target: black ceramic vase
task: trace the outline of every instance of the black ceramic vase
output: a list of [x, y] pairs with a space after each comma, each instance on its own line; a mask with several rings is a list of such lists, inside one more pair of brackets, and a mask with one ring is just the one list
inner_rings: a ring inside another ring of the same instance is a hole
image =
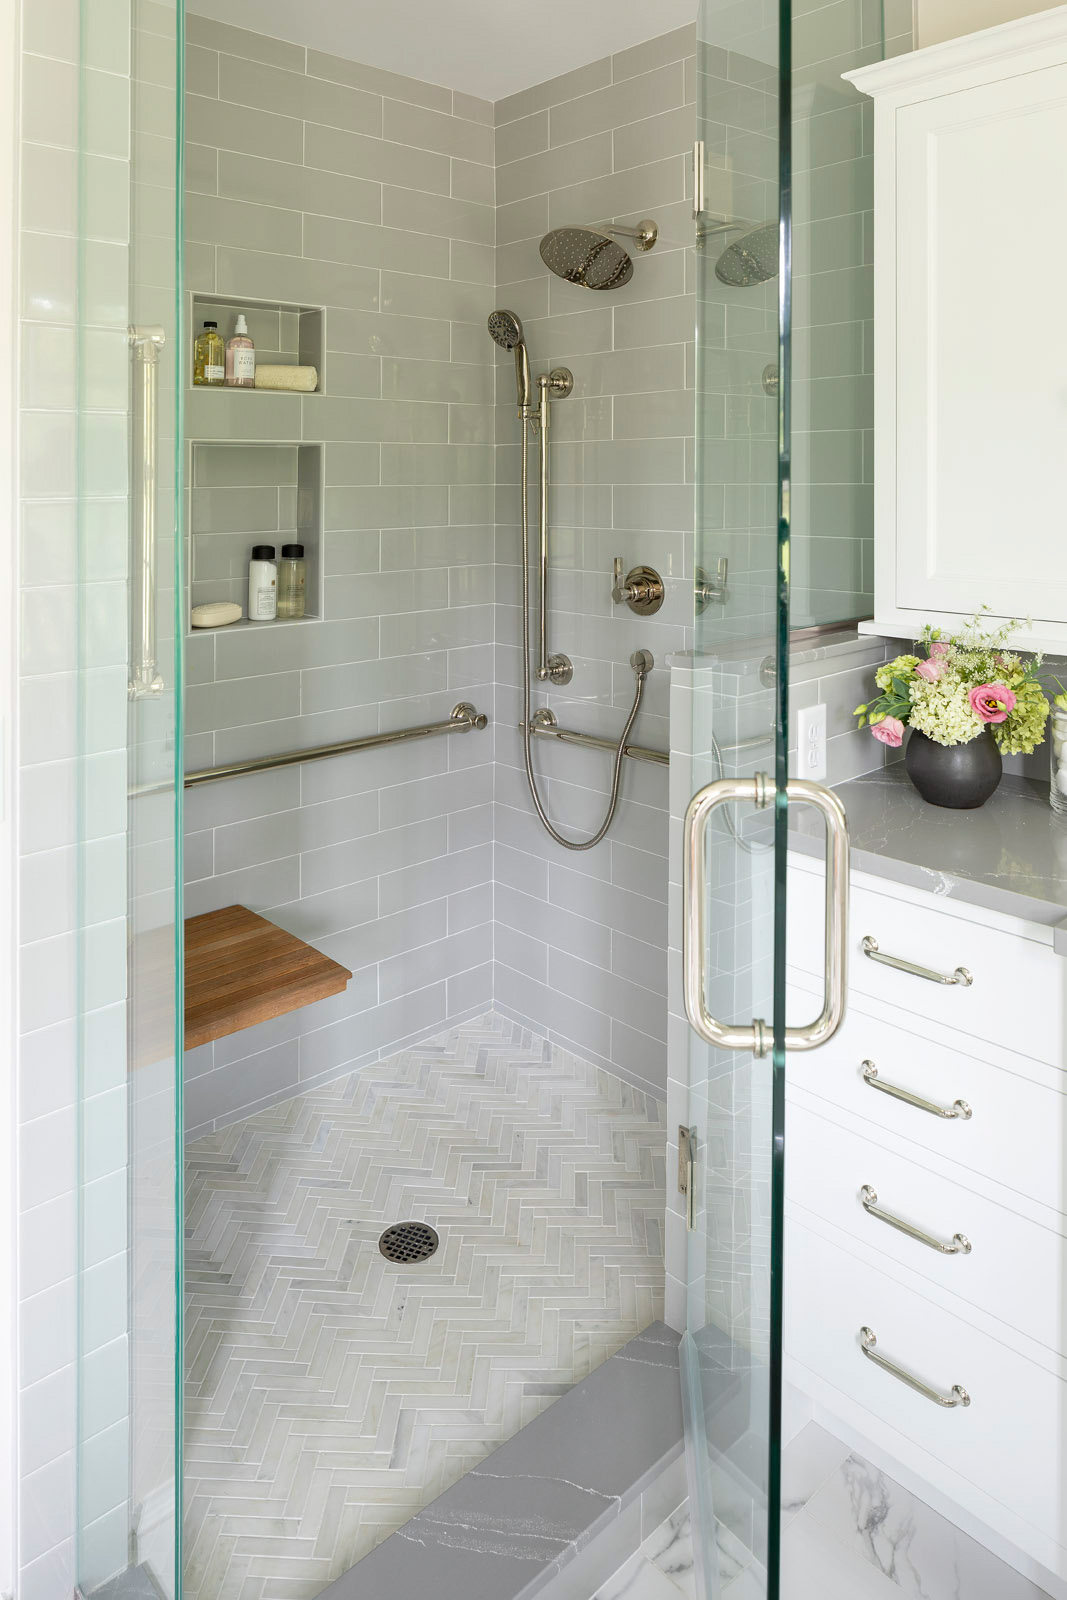
[[1002, 759], [991, 729], [987, 728], [970, 742], [949, 747], [938, 744], [917, 729], [909, 730], [905, 753], [905, 766], [908, 776], [921, 797], [930, 804], [952, 809], [972, 809], [982, 806], [995, 791], [1002, 777]]

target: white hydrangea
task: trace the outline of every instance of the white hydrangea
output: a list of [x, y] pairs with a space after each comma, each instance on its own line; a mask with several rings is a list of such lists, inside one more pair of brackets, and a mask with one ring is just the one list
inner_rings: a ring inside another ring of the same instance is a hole
[[954, 672], [949, 671], [939, 680], [930, 683], [918, 677], [910, 683], [911, 713], [909, 719], [910, 725], [943, 746], [953, 746], [971, 741], [983, 731], [985, 724], [971, 709], [966, 688]]

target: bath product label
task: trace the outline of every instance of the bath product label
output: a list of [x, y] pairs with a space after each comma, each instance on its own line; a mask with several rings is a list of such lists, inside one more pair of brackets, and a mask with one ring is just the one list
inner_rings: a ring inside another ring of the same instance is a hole
[[271, 586], [257, 589], [253, 593], [253, 603], [252, 616], [258, 620], [271, 620], [275, 618], [277, 602], [275, 588]]
[[254, 380], [255, 374], [255, 354], [254, 349], [237, 347], [233, 353], [233, 364], [234, 378], [236, 382]]
[[206, 364], [204, 368], [204, 381], [208, 384], [223, 384], [225, 376], [225, 368], [221, 365]]

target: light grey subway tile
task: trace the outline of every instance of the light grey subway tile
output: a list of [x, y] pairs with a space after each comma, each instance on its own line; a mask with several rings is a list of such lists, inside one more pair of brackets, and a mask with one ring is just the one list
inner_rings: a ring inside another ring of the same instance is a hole
[[585, 94], [611, 82], [611, 58], [605, 57], [499, 100], [495, 106], [495, 119], [497, 126], [526, 116], [536, 111]]
[[[567, 226], [567, 219], [579, 216], [600, 220], [608, 218], [636, 219], [655, 211], [664, 243], [672, 241], [677, 245], [688, 242], [680, 226], [676, 232], [667, 207], [678, 204], [680, 223], [686, 206], [687, 164], [681, 154], [665, 160], [658, 160], [620, 172], [587, 175], [580, 171], [573, 172], [552, 188], [549, 205], [550, 225]], [[562, 158], [570, 147], [561, 147], [550, 152], [553, 158]], [[577, 148], [612, 136], [605, 134], [581, 143]]]
[[420, 573], [399, 571], [353, 577], [338, 576], [333, 579], [326, 597], [326, 616], [331, 619], [368, 617], [383, 618], [392, 614], [424, 609], [434, 610], [445, 604], [447, 593], [447, 572], [439, 569]]
[[495, 205], [495, 169], [488, 164], [476, 163], [453, 157], [451, 161], [451, 183], [450, 192], [453, 198], [481, 203], [491, 206]]
[[217, 52], [189, 43], [185, 51], [185, 92], [217, 98], [219, 91], [219, 57]]
[[336, 353], [331, 356], [329, 366], [329, 390], [331, 395], [352, 398], [366, 397], [379, 398], [381, 393], [381, 363], [378, 357], [367, 355], [344, 355]]
[[467, 94], [457, 90], [453, 94], [452, 110], [455, 117], [493, 127], [494, 119], [494, 104], [489, 100]]
[[228, 151], [220, 151], [218, 162], [218, 191], [221, 196], [272, 206], [371, 223], [381, 221], [381, 183], [343, 173], [323, 171], [293, 162], [284, 162]]
[[[563, 185], [576, 186], [584, 182], [605, 180], [611, 172], [612, 154], [611, 133], [603, 132], [577, 141], [566, 149], [556, 149], [515, 160], [497, 168], [497, 202], [508, 204], [547, 192], [555, 194]], [[595, 213], [598, 218], [604, 212], [602, 207]]]
[[621, 171], [682, 153], [692, 146], [696, 133], [696, 120], [693, 106], [680, 105], [673, 109], [616, 127], [613, 131], [613, 165], [615, 171]]
[[386, 99], [384, 103], [383, 133], [385, 138], [418, 149], [485, 163], [493, 162], [493, 131], [486, 124]]
[[666, 63], [696, 56], [696, 29], [695, 24], [691, 23], [616, 53], [611, 58], [613, 82], [617, 82], [652, 70]]
[[187, 15], [187, 37], [190, 44], [265, 63], [297, 72], [303, 71], [306, 53], [304, 47], [267, 36], [258, 32], [231, 26], [191, 11]]
[[184, 168], [186, 191], [191, 194], [217, 194], [218, 188], [219, 153], [216, 149], [189, 141], [185, 147], [185, 164]]
[[399, 999], [432, 983], [454, 978], [474, 968], [483, 967], [492, 955], [492, 934], [488, 926], [479, 926], [458, 934], [452, 934], [432, 942], [413, 944], [393, 957], [382, 961], [379, 970], [380, 997], [383, 1002]]
[[[409, 251], [417, 246], [420, 261], [427, 246], [426, 235], [436, 235], [492, 246], [495, 238], [493, 211], [490, 205], [444, 196], [429, 194], [414, 195], [407, 190], [387, 185], [383, 189], [383, 222], [387, 227], [405, 231], [409, 241]], [[406, 264], [401, 261], [384, 262], [380, 264], [401, 268]]]
[[[348, 399], [340, 397], [331, 401], [315, 425], [318, 436], [332, 443], [369, 442], [387, 440], [418, 442], [444, 441], [448, 436], [448, 409], [445, 404], [422, 401]], [[333, 463], [343, 459], [343, 453], [327, 451], [328, 483], [333, 482], [335, 469]]]
[[299, 256], [302, 248], [301, 218], [298, 212], [240, 200], [193, 193], [186, 196], [186, 235], [192, 241]]
[[[540, 239], [548, 230], [548, 197], [546, 192], [517, 201], [497, 204], [496, 211], [497, 245], [504, 245], [531, 238]], [[502, 275], [498, 281], [504, 282]]]
[[380, 356], [394, 356], [432, 360], [448, 360], [450, 352], [449, 324], [446, 319], [435, 320], [425, 317], [400, 317], [381, 312], [348, 311], [339, 309], [332, 312], [327, 321], [327, 343], [329, 351]]
[[377, 309], [380, 279], [375, 269], [346, 262], [310, 260], [220, 246], [217, 252], [217, 292], [241, 297], [285, 301], [296, 304], [319, 304], [366, 310]]
[[348, 132], [380, 137], [382, 132], [382, 100], [380, 96], [322, 79], [311, 78], [302, 71], [294, 72], [224, 54], [221, 60], [220, 94], [231, 102], [274, 111], [303, 120], [314, 120], [317, 124], [337, 127]]
[[443, 112], [449, 112], [452, 107], [452, 90], [439, 85], [427, 83], [374, 66], [309, 49], [307, 55], [307, 70], [309, 77], [325, 79], [378, 95]]
[[487, 365], [456, 366], [451, 362], [412, 361], [387, 356], [382, 363], [382, 393], [388, 399], [490, 404], [492, 400], [492, 368]]
[[495, 149], [497, 166], [549, 149], [549, 114], [546, 108], [522, 118], [502, 125], [496, 129]]
[[292, 117], [190, 94], [186, 101], [186, 136], [197, 143], [287, 162], [301, 162], [303, 153], [303, 123]]
[[304, 219], [304, 255], [314, 260], [357, 264], [365, 268], [404, 270], [418, 261], [426, 274], [447, 278], [449, 271], [449, 253], [447, 240], [400, 229], [348, 221], [342, 218], [307, 215]]
[[450, 164], [449, 157], [411, 148], [407, 145], [349, 132], [310, 121], [305, 125], [304, 162], [307, 167], [345, 173], [367, 181], [389, 183], [419, 191], [446, 194], [450, 192]]
[[628, 122], [635, 122], [684, 104], [684, 73], [681, 59], [633, 77], [624, 83], [608, 86], [581, 97], [553, 106], [550, 112], [550, 138], [553, 147], [615, 129]]
[[492, 307], [492, 294], [482, 285], [455, 280], [429, 278], [411, 271], [404, 272], [387, 270], [382, 272], [380, 309], [393, 314], [475, 322], [487, 316]]
[[386, 915], [428, 902], [492, 879], [493, 844], [486, 842], [471, 849], [441, 857], [436, 860], [409, 865], [384, 875], [380, 878], [381, 913]]

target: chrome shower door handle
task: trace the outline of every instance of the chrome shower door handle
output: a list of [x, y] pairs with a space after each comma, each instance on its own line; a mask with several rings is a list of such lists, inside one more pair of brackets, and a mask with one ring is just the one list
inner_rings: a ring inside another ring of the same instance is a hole
[[[704, 787], [691, 800], [685, 819], [683, 878], [683, 991], [687, 1018], [698, 1035], [713, 1046], [765, 1055], [772, 1043], [768, 1024], [761, 1018], [746, 1024], [723, 1023], [708, 1012], [705, 987], [707, 828], [712, 813], [721, 804], [749, 800], [764, 809], [774, 796], [764, 773], [748, 778], [721, 779]], [[789, 802], [814, 805], [822, 814], [826, 825], [826, 904], [824, 1005], [818, 1017], [810, 1024], [785, 1029], [785, 1048], [795, 1050], [815, 1049], [834, 1035], [845, 1017], [848, 932], [849, 844], [847, 818], [839, 798], [824, 786], [803, 780], [791, 780], [785, 789]]]
[[847, 816], [840, 797], [821, 784], [795, 778], [787, 783], [786, 792], [789, 802], [811, 805], [821, 813], [825, 828], [824, 995], [822, 1010], [812, 1024], [786, 1027], [784, 1043], [787, 1050], [804, 1051], [817, 1048], [826, 1043], [840, 1028], [845, 1016], [847, 991], [848, 933], [850, 871], [850, 846]]
[[129, 327], [128, 340], [134, 362], [131, 506], [131, 521], [135, 536], [131, 561], [133, 612], [128, 690], [131, 699], [160, 696], [165, 686], [156, 664], [156, 521], [158, 426], [158, 358], [165, 344], [165, 331], [161, 326]]

